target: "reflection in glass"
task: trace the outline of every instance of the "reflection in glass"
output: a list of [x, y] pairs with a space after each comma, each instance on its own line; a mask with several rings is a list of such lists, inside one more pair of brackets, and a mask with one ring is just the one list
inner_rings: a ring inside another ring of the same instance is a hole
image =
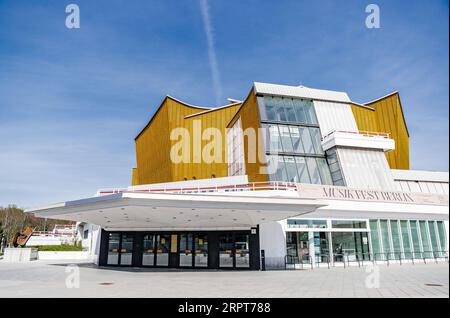
[[386, 259], [391, 256], [392, 251], [391, 248], [389, 238], [388, 220], [380, 220], [380, 225], [381, 235], [383, 246], [384, 255], [385, 259]]
[[108, 253], [107, 262], [108, 265], [118, 265], [119, 253], [120, 238], [120, 234], [118, 233], [109, 233]]
[[366, 229], [366, 221], [354, 220], [332, 220], [332, 228], [336, 228], [353, 229]]
[[219, 236], [219, 266], [222, 267], [233, 267], [233, 239], [231, 234], [224, 234]]
[[121, 255], [120, 264], [123, 265], [131, 265], [132, 263], [133, 246], [134, 236], [126, 234], [122, 234], [122, 242], [120, 252], [121, 250]]
[[421, 254], [421, 250], [419, 237], [417, 223], [416, 221], [410, 221], [411, 234], [413, 243], [413, 250], [415, 258], [419, 258], [422, 257]]
[[426, 221], [419, 221], [420, 228], [422, 241], [422, 245], [424, 254], [424, 257], [428, 257], [426, 258], [432, 257], [431, 248], [429, 243], [428, 236]]
[[290, 157], [286, 156], [287, 157], [284, 157], [286, 167], [287, 175], [287, 180], [285, 181], [292, 182], [298, 182], [298, 178], [296, 164], [294, 157]]
[[142, 262], [144, 266], [154, 266], [155, 252], [155, 235], [145, 235], [143, 241], [143, 258]]
[[305, 153], [300, 137], [300, 133], [299, 132], [298, 127], [294, 126], [289, 126], [290, 133], [293, 145], [293, 151], [300, 154]]
[[325, 158], [316, 158], [316, 160], [319, 170], [320, 175], [322, 182], [322, 184], [333, 185], [333, 182], [331, 176], [330, 170]]
[[302, 183], [310, 183], [310, 179], [306, 164], [306, 161], [304, 157], [295, 157], [296, 165], [297, 165], [297, 169], [299, 176], [299, 182]]
[[207, 267], [208, 265], [208, 238], [206, 234], [198, 234], [200, 235], [195, 235], [195, 266], [198, 267]]
[[315, 152], [311, 137], [310, 133], [308, 128], [304, 127], [299, 127], [300, 136], [301, 138], [305, 153], [310, 154], [315, 154]]
[[191, 234], [182, 234], [181, 233], [180, 238], [180, 239], [179, 262], [180, 266], [188, 267], [192, 267], [193, 257], [193, 235]]
[[283, 101], [286, 115], [288, 123], [289, 122], [297, 122], [296, 113], [294, 108], [293, 101], [291, 98], [283, 98]]
[[400, 222], [402, 237], [404, 253], [404, 257], [407, 259], [411, 259], [413, 257], [412, 253], [412, 250], [410, 244], [410, 238], [408, 226], [408, 221], [404, 220], [401, 220]]
[[305, 102], [303, 100], [297, 99], [293, 99], [293, 103], [294, 109], [296, 114], [297, 122], [302, 124], [307, 123], [308, 123], [307, 121], [305, 112], [304, 107]]
[[318, 263], [324, 262], [328, 262], [329, 256], [329, 249], [328, 244], [327, 233], [323, 232], [314, 232], [314, 236], [313, 237], [314, 241], [315, 261]]
[[171, 240], [171, 236], [169, 235], [157, 235], [157, 240], [156, 259], [157, 257], [156, 264], [158, 266], [168, 266], [169, 264], [169, 256]]
[[[435, 223], [432, 221], [428, 221], [429, 230], [431, 242], [431, 245], [434, 252], [438, 252], [440, 250], [437, 237], [435, 226]], [[436, 255], [438, 255], [437, 253]]]
[[312, 184], [321, 184], [321, 181], [319, 171], [315, 158], [305, 157], [308, 169]]
[[282, 152], [282, 147], [280, 135], [277, 125], [269, 125], [269, 133], [267, 137], [269, 138], [269, 148], [270, 152], [275, 153]]
[[332, 232], [333, 251], [335, 260], [337, 262], [346, 260], [346, 261], [367, 260], [369, 259], [369, 254], [368, 237], [366, 232]]
[[444, 223], [442, 221], [438, 221], [437, 224], [439, 236], [440, 244], [440, 250], [442, 251], [446, 251], [447, 249], [447, 242], [446, 231]]
[[378, 221], [376, 220], [370, 220], [369, 225], [370, 223], [370, 230], [372, 247], [372, 251], [375, 260], [379, 260], [384, 259], [379, 255], [381, 254], [378, 254], [382, 252], [381, 247], [379, 234], [378, 229]]
[[287, 126], [280, 125], [279, 128], [280, 135], [283, 149], [283, 152], [291, 153], [293, 152], [293, 148], [290, 135], [289, 127]]
[[324, 154], [324, 153], [321, 142], [321, 136], [319, 128], [314, 128], [310, 127], [309, 129], [313, 144], [315, 150], [314, 153], [319, 154]]
[[400, 257], [401, 249], [400, 235], [399, 231], [398, 222], [397, 220], [390, 220], [391, 233], [392, 237], [393, 246], [394, 250], [393, 249], [394, 254], [390, 257], [394, 257], [394, 259], [398, 259]]
[[249, 235], [247, 234], [236, 234], [235, 237], [235, 247], [236, 267], [241, 268], [248, 268], [250, 267], [249, 246]]

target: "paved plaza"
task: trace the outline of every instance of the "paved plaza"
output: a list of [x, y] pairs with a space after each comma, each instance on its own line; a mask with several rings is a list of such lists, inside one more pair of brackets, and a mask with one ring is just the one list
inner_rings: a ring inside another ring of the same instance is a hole
[[[277, 271], [218, 271], [160, 270], [99, 268], [92, 264], [78, 262], [76, 269], [67, 265], [75, 263], [41, 261], [13, 264], [0, 261], [0, 297], [184, 297], [325, 297], [449, 297], [449, 267], [448, 263], [429, 264], [378, 266], [379, 271], [369, 271], [363, 267]], [[79, 288], [68, 288], [67, 286], [76, 287], [79, 280]]]

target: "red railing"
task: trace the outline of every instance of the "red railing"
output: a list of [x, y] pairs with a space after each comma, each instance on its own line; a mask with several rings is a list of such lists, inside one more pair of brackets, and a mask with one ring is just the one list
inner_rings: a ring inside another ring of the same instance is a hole
[[178, 187], [168, 186], [160, 188], [146, 188], [141, 186], [137, 187], [124, 188], [102, 189], [97, 192], [97, 195], [105, 195], [129, 192], [136, 193], [175, 193], [182, 194], [197, 193], [220, 192], [228, 192], [251, 191], [271, 190], [292, 191], [296, 191], [296, 184], [287, 182], [256, 182], [252, 183], [237, 185], [215, 186], [194, 186]]

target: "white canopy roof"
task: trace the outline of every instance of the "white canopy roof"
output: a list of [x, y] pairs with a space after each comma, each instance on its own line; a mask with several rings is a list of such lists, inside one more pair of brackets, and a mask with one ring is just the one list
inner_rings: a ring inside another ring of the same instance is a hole
[[275, 197], [243, 196], [187, 194], [153, 193], [139, 193], [125, 192], [117, 194], [108, 195], [61, 203], [46, 207], [27, 210], [26, 213], [32, 213], [39, 217], [85, 222], [99, 225], [107, 230], [186, 229], [231, 229], [248, 228], [262, 223], [281, 220], [314, 211], [323, 205], [320, 201], [297, 198]]

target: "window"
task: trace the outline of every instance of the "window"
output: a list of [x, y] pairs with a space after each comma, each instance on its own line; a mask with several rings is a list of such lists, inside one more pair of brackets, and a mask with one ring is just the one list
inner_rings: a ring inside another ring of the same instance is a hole
[[319, 171], [315, 158], [307, 157], [306, 156], [306, 161], [308, 169], [312, 184], [321, 184], [321, 181]]
[[330, 170], [327, 163], [325, 158], [316, 158], [316, 160], [319, 170], [320, 175], [322, 182], [322, 184], [333, 185], [333, 181], [331, 175]]
[[312, 128], [310, 127], [309, 129], [312, 140], [312, 141], [314, 148], [314, 153], [319, 154], [323, 154], [324, 152], [321, 143], [321, 136], [319, 128]]
[[304, 149], [304, 153], [309, 154], [314, 154], [315, 152], [311, 137], [309, 129], [305, 127], [299, 127], [299, 130], [301, 139]]
[[372, 220], [368, 223], [370, 224], [372, 249], [372, 253], [374, 254], [374, 259], [380, 259], [379, 255], [378, 254], [382, 252], [381, 250], [380, 239], [378, 229], [378, 221], [376, 220]]
[[296, 153], [301, 154], [305, 153], [304, 146], [303, 148], [303, 143], [301, 142], [299, 130], [297, 126], [289, 126], [290, 134], [292, 140], [293, 148], [293, 152]]
[[438, 221], [437, 224], [439, 236], [440, 244], [440, 251], [446, 251], [447, 249], [447, 240], [445, 226], [443, 222], [442, 221]]
[[293, 148], [291, 139], [289, 127], [280, 125], [279, 128], [279, 132], [281, 139], [282, 144], [283, 152], [290, 153], [294, 152], [293, 151]]
[[288, 219], [287, 222], [288, 227], [297, 228], [323, 228], [321, 229], [327, 228], [327, 221], [325, 220], [314, 220], [294, 219]]
[[87, 239], [88, 237], [89, 231], [88, 230], [84, 230], [83, 235], [83, 239]]
[[415, 257], [421, 257], [421, 250], [419, 238], [417, 223], [417, 221], [410, 221], [411, 234], [413, 245], [413, 251], [415, 255]]
[[[389, 234], [388, 221], [386, 220], [380, 220], [380, 224], [381, 236], [385, 258], [387, 257], [391, 257], [390, 253], [391, 253], [392, 252], [390, 244]], [[388, 254], [389, 252], [389, 255], [386, 254]]]
[[317, 120], [312, 101], [303, 99], [284, 97], [280, 97], [264, 96], [260, 106], [264, 110], [260, 112], [263, 121], [264, 120], [282, 122], [289, 122], [303, 124], [317, 124]]
[[294, 157], [290, 157], [286, 156], [284, 159], [286, 168], [287, 176], [287, 181], [292, 182], [298, 182], [299, 180], [297, 173], [296, 163]]
[[404, 257], [408, 259], [412, 257], [412, 250], [410, 244], [410, 238], [408, 225], [408, 221], [404, 220], [401, 220], [400, 223], [401, 230], [402, 236], [403, 245], [404, 253]]
[[310, 179], [306, 164], [306, 161], [304, 157], [295, 157], [296, 165], [297, 165], [297, 169], [299, 176], [299, 182], [302, 183], [310, 183]]
[[[321, 134], [315, 113], [313, 101], [294, 98], [282, 97], [265, 96], [257, 98], [261, 112], [262, 127], [266, 135], [265, 138], [266, 153], [270, 162], [269, 165], [276, 163], [278, 169], [269, 169], [270, 181], [282, 181], [332, 185], [334, 180], [324, 153], [321, 143]], [[269, 157], [276, 155], [277, 159]]]
[[393, 249], [394, 255], [391, 255], [396, 259], [400, 258], [401, 248], [400, 235], [399, 231], [398, 222], [397, 220], [390, 220], [391, 236], [392, 237]]
[[438, 242], [435, 225], [435, 222], [431, 221], [428, 221], [429, 233], [430, 233], [431, 245], [434, 252], [436, 252], [440, 250], [440, 248]]
[[228, 170], [228, 176], [245, 175], [245, 169], [244, 148], [243, 133], [241, 125], [241, 119], [239, 118], [231, 128], [227, 132], [227, 148]]
[[366, 221], [362, 221], [344, 220], [333, 220], [332, 223], [332, 228], [336, 228], [355, 229], [365, 229], [366, 227]]
[[428, 233], [427, 228], [426, 221], [419, 221], [420, 230], [421, 234], [422, 244], [424, 255], [424, 257], [430, 257], [432, 256], [430, 252], [431, 252], [431, 247], [428, 238]]

